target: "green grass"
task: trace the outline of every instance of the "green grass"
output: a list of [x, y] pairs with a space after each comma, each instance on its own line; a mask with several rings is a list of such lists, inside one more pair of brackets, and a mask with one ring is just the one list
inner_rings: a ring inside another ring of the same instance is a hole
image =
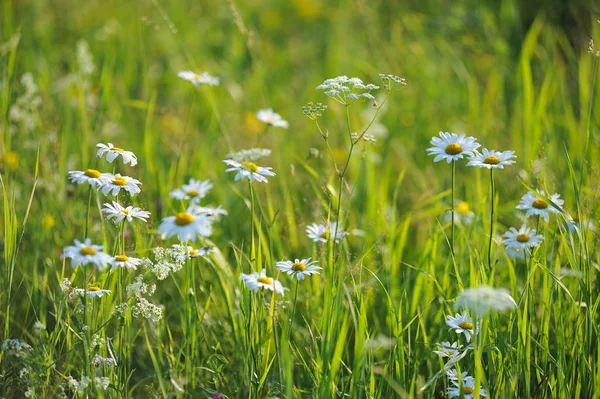
[[[446, 377], [429, 380], [444, 368], [445, 361], [432, 352], [437, 342], [465, 340], [446, 327], [446, 316], [457, 313], [453, 303], [464, 289], [484, 284], [509, 290], [518, 305], [516, 311], [490, 314], [459, 366], [479, 381], [491, 398], [594, 398], [600, 386], [598, 335], [597, 233], [590, 228], [572, 234], [563, 227], [567, 215], [590, 221], [598, 220], [599, 107], [598, 57], [585, 51], [590, 37], [600, 44], [600, 27], [594, 14], [581, 21], [579, 36], [541, 11], [529, 25], [518, 2], [507, 0], [500, 5], [407, 3], [402, 6], [383, 1], [200, 2], [166, 1], [107, 2], [40, 1], [28, 4], [5, 0], [0, 13], [0, 44], [19, 34], [18, 46], [0, 45], [0, 112], [2, 216], [0, 311], [1, 339], [19, 339], [33, 347], [26, 359], [0, 350], [0, 395], [20, 398], [32, 387], [36, 397], [76, 397], [66, 378], [107, 377], [111, 384], [106, 391], [93, 382], [78, 397], [211, 397], [217, 392], [230, 398], [288, 397], [441, 398], [449, 384]], [[154, 247], [175, 244], [178, 239], [164, 241], [155, 233], [163, 217], [174, 215], [186, 206], [168, 195], [191, 178], [212, 180], [214, 187], [202, 204], [221, 205], [229, 214], [216, 222], [209, 242], [218, 249], [209, 259], [195, 258], [162, 281], [146, 270], [102, 272], [90, 266], [72, 268], [69, 260], [60, 260], [64, 247], [88, 236], [112, 255], [123, 244], [119, 228], [102, 217], [101, 205], [113, 199], [93, 191], [88, 208], [88, 187], [67, 182], [69, 170], [117, 171], [143, 181], [142, 192], [133, 198], [119, 195], [119, 201], [152, 211], [150, 221], [127, 224], [126, 254], [150, 258]], [[469, 203], [474, 223], [456, 226], [453, 258], [450, 251], [451, 164], [433, 162], [425, 151], [439, 131], [466, 132], [488, 148], [516, 151], [516, 164], [495, 171], [496, 197], [491, 199], [488, 171], [456, 164], [456, 198]], [[488, 263], [490, 204], [495, 201], [495, 236], [524, 223], [515, 207], [529, 188], [561, 193], [565, 211], [546, 222], [530, 218], [527, 223], [544, 235], [543, 243], [526, 262], [509, 258], [502, 244], [492, 243], [492, 268]], [[379, 72], [406, 77], [407, 86], [391, 93], [377, 119], [389, 131], [373, 145], [361, 142], [350, 151], [348, 133], [365, 130], [376, 108], [368, 101], [354, 103], [347, 109], [314, 88], [328, 78], [346, 74], [380, 85]], [[256, 146], [273, 149], [271, 155], [258, 163], [278, 173], [265, 184], [235, 182], [222, 161], [228, 152]], [[159, 322], [132, 316], [134, 300], [124, 289], [140, 275], [157, 289], [147, 300], [163, 309]], [[289, 289], [284, 296], [250, 292], [240, 281], [239, 274], [264, 268]], [[114, 292], [93, 300], [82, 314], [58, 286], [65, 277], [82, 289], [88, 281]], [[338, 218], [350, 235], [340, 243], [313, 244], [304, 233], [309, 224]], [[274, 269], [277, 261], [311, 256], [324, 270], [299, 283]], [[133, 168], [94, 157], [97, 142], [111, 142], [137, 154], [140, 163]], [[29, 110], [24, 122], [16, 123], [10, 107], [32, 103], [21, 77], [31, 72], [41, 104]], [[220, 86], [195, 88], [176, 74], [187, 69], [219, 76]], [[290, 129], [267, 128], [253, 116], [258, 109], [271, 107], [290, 123]], [[314, 122], [304, 116], [300, 107], [312, 101], [330, 105], [319, 120], [325, 141]], [[83, 42], [88, 44], [95, 69], [82, 71]], [[118, 360], [115, 367], [91, 365], [95, 353]], [[125, 318], [113, 317], [114, 307], [126, 300], [130, 296]], [[92, 348], [95, 333], [108, 343]], [[46, 330], [33, 327], [38, 320]]]

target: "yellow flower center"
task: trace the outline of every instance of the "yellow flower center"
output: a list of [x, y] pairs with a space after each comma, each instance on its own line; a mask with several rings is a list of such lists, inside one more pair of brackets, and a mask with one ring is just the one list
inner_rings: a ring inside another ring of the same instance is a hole
[[296, 272], [302, 272], [306, 271], [306, 265], [302, 263], [299, 262], [292, 265], [292, 270]]
[[241, 167], [246, 170], [251, 172], [256, 173], [258, 172], [258, 167], [255, 163], [247, 161], [245, 161], [241, 163]]
[[461, 146], [457, 143], [452, 143], [447, 146], [445, 150], [446, 154], [451, 155], [455, 155], [460, 154], [463, 150]]
[[119, 177], [115, 177], [112, 183], [112, 184], [120, 186], [125, 186], [127, 183], [126, 179], [122, 177], [118, 176]]
[[456, 212], [464, 215], [468, 213], [470, 209], [469, 204], [466, 202], [460, 202], [456, 207]]
[[548, 203], [545, 201], [541, 199], [537, 199], [533, 202], [532, 206], [535, 208], [540, 209], [545, 209], [548, 207]]
[[469, 387], [463, 387], [463, 390], [464, 394], [472, 394], [474, 391], [474, 389]]
[[123, 153], [124, 151], [124, 149], [117, 147], [112, 147], [111, 150], [116, 151]]
[[194, 217], [190, 214], [186, 212], [181, 212], [176, 215], [175, 220], [175, 224], [179, 226], [185, 226], [190, 224], [194, 221]]
[[484, 164], [495, 165], [499, 164], [500, 163], [500, 159], [498, 157], [491, 155], [487, 157], [486, 157], [483, 162]]
[[530, 238], [529, 235], [525, 234], [519, 234], [517, 237], [517, 241], [523, 243], [529, 242]]
[[468, 330], [473, 329], [473, 325], [472, 323], [467, 321], [462, 321], [458, 326], [462, 329]]
[[129, 210], [125, 209], [122, 209], [121, 212], [126, 215], [127, 215], [129, 214]]
[[125, 262], [129, 260], [128, 256], [124, 255], [119, 255], [115, 257], [115, 260], [119, 262]]
[[48, 228], [50, 228], [54, 226], [55, 224], [55, 220], [51, 215], [47, 215], [42, 219], [42, 223], [43, 227]]
[[326, 240], [329, 238], [329, 233], [330, 232], [326, 231], [324, 232], [319, 236], [322, 238]]
[[199, 253], [198, 250], [194, 249], [192, 249], [189, 251], [189, 255], [197, 255]]
[[262, 276], [257, 279], [258, 282], [268, 285], [273, 285], [273, 279], [269, 277], [263, 276]]
[[100, 287], [96, 286], [92, 286], [90, 285], [87, 290], [90, 291], [100, 291]]
[[96, 253], [96, 252], [93, 248], [89, 247], [84, 247], [79, 251], [81, 255], [95, 255]]
[[197, 81], [201, 81], [202, 79], [201, 75], [195, 74], [193, 78], [193, 80]]
[[198, 191], [193, 190], [189, 190], [191, 191], [186, 192], [186, 196], [193, 197], [195, 197], [199, 195]]
[[101, 174], [98, 170], [91, 169], [87, 169], [84, 173], [85, 176], [93, 178], [98, 178], [102, 175]]

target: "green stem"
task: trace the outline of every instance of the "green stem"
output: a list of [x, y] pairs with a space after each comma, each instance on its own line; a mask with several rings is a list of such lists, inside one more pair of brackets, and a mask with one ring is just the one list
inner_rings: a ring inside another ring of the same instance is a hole
[[255, 226], [254, 222], [255, 208], [255, 197], [252, 183], [253, 182], [249, 181], [249, 186], [251, 198], [251, 244], [250, 261], [251, 259], [250, 274], [252, 271], [252, 265], [254, 262], [256, 257], [255, 242]]
[[294, 296], [292, 313], [290, 319], [288, 329], [288, 342], [289, 342], [291, 335], [296, 308], [297, 301], [298, 291], [299, 280], [296, 280], [295, 288], [295, 292]]
[[88, 202], [87, 206], [86, 217], [85, 230], [84, 239], [88, 238], [89, 224], [89, 215], [91, 206], [92, 194], [92, 186], [90, 185], [88, 193]]
[[451, 241], [450, 239], [451, 251], [452, 256], [454, 259], [455, 225], [455, 174], [456, 162], [454, 159], [452, 162], [452, 174], [451, 181], [452, 189], [451, 208], [452, 206], [451, 213]]
[[488, 249], [488, 264], [491, 271], [492, 268], [492, 246], [494, 230], [495, 205], [495, 186], [494, 179], [493, 168], [490, 169], [491, 193], [491, 205], [490, 228], [490, 233]]

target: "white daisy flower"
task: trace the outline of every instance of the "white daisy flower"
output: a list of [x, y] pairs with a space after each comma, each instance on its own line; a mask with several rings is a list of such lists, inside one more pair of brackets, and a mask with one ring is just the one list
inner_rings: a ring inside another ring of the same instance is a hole
[[105, 294], [108, 295], [112, 292], [109, 290], [100, 289], [99, 287], [95, 286], [89, 286], [86, 290], [82, 288], [78, 288], [74, 289], [75, 292], [79, 294], [84, 295], [86, 292], [90, 298], [97, 297], [101, 297]]
[[107, 178], [102, 185], [98, 186], [104, 195], [112, 194], [114, 196], [118, 195], [121, 189], [125, 190], [132, 196], [137, 194], [141, 192], [139, 185], [143, 184], [139, 180], [129, 177], [118, 174], [114, 175], [110, 174], [106, 174]]
[[482, 168], [486, 168], [490, 169], [495, 168], [503, 169], [505, 166], [513, 164], [515, 162], [512, 158], [516, 158], [514, 151], [508, 151], [500, 152], [483, 148], [482, 153], [476, 151], [474, 155], [470, 157], [467, 166], [474, 166]]
[[255, 180], [259, 182], [269, 182], [265, 176], [275, 176], [275, 173], [271, 171], [272, 167], [261, 167], [252, 162], [247, 161], [239, 163], [239, 162], [232, 160], [223, 160], [226, 164], [231, 166], [231, 168], [226, 169], [225, 172], [237, 171], [237, 173], [234, 180], [237, 181], [243, 178], [248, 178], [251, 182]]
[[469, 342], [473, 333], [474, 326], [473, 321], [471, 317], [467, 316], [465, 311], [462, 315], [457, 313], [454, 317], [450, 315], [447, 316], [446, 324], [450, 327], [450, 330], [454, 330], [458, 334], [464, 333], [467, 342]]
[[500, 312], [517, 309], [517, 304], [507, 289], [495, 288], [483, 285], [476, 288], [469, 288], [464, 290], [460, 295], [455, 304], [455, 308], [466, 308], [478, 315], [483, 316], [487, 314], [491, 311]]
[[526, 259], [525, 252], [523, 249], [514, 249], [506, 247], [506, 253], [511, 259], [516, 260], [524, 260]]
[[87, 237], [83, 243], [78, 240], [74, 240], [74, 245], [65, 247], [61, 259], [65, 259], [70, 258], [72, 267], [76, 267], [78, 264], [84, 266], [90, 263], [96, 265], [99, 269], [103, 269], [107, 265], [111, 263], [112, 257], [103, 252], [102, 251], [103, 247], [98, 245], [93, 245], [88, 237]]
[[[466, 399], [471, 399], [474, 397], [475, 387], [475, 378], [468, 376], [462, 379], [462, 392], [460, 386], [460, 382], [457, 380], [449, 380], [455, 386], [447, 388], [447, 394], [450, 398], [459, 397]], [[487, 397], [487, 393], [483, 387], [480, 387], [479, 393], [483, 397]]]
[[474, 377], [468, 375], [466, 371], [459, 374], [457, 370], [455, 369], [451, 369], [446, 372], [447, 377], [452, 381], [457, 381], [460, 379], [463, 381], [475, 380]]
[[524, 223], [519, 230], [512, 227], [503, 236], [503, 243], [507, 248], [515, 250], [521, 250], [528, 249], [539, 246], [543, 240], [544, 236], [536, 234], [536, 229], [528, 228]]
[[271, 126], [276, 127], [288, 128], [289, 125], [287, 121], [283, 120], [281, 116], [273, 111], [271, 107], [267, 109], [263, 109], [259, 110], [256, 114], [256, 118], [260, 121]]
[[222, 215], [228, 215], [228, 212], [221, 207], [220, 205], [216, 208], [211, 207], [199, 206], [194, 204], [190, 204], [190, 208], [195, 212], [200, 214], [204, 214], [212, 218], [217, 219]]
[[[454, 219], [455, 224], [459, 225], [463, 224], [464, 225], [469, 225], [474, 221], [475, 215], [470, 209], [469, 203], [462, 201], [457, 201], [455, 206]], [[452, 217], [452, 212], [445, 212], [445, 221], [450, 224]]]
[[449, 163], [456, 160], [461, 159], [465, 156], [474, 156], [477, 149], [481, 146], [476, 142], [476, 138], [470, 136], [468, 137], [464, 134], [459, 135], [454, 133], [440, 132], [440, 137], [433, 137], [430, 142], [434, 147], [427, 149], [428, 155], [435, 155], [434, 162], [445, 160]]
[[255, 292], [258, 292], [260, 288], [264, 288], [273, 291], [278, 294], [284, 295], [284, 288], [280, 282], [270, 277], [266, 277], [266, 271], [267, 270], [263, 269], [260, 274], [256, 272], [249, 274], [241, 274], [240, 278], [245, 284], [248, 288]]
[[440, 343], [436, 343], [437, 350], [432, 351], [437, 354], [443, 358], [447, 357], [450, 358], [460, 353], [460, 349], [458, 346], [458, 342], [455, 342], [451, 344], [448, 341]]
[[219, 86], [219, 78], [212, 76], [206, 72], [200, 73], [202, 74], [197, 74], [191, 71], [181, 71], [176, 75], [180, 78], [190, 82], [196, 87], [200, 85], [205, 84], [213, 86]]
[[180, 200], [189, 200], [193, 203], [199, 203], [202, 198], [204, 198], [213, 187], [213, 185], [209, 180], [201, 181], [191, 178], [188, 184], [185, 184], [180, 188], [174, 190], [170, 192], [170, 197]]
[[93, 169], [88, 169], [84, 171], [68, 171], [69, 175], [68, 179], [73, 183], [80, 184], [88, 182], [87, 183], [94, 187], [102, 186], [105, 182], [109, 180], [109, 173], [102, 173], [97, 170]]
[[142, 265], [143, 261], [142, 259], [131, 257], [124, 255], [116, 255], [112, 260], [112, 266], [111, 271], [119, 267], [124, 268], [131, 270], [137, 270], [137, 266]]
[[316, 266], [317, 261], [311, 261], [311, 258], [299, 260], [297, 259], [293, 262], [289, 260], [285, 261], [281, 261], [276, 263], [277, 270], [288, 273], [290, 275], [295, 276], [299, 280], [303, 280], [305, 276], [309, 276], [312, 274], [319, 274], [319, 270], [323, 268]]
[[114, 201], [112, 201], [112, 205], [106, 202], [102, 211], [105, 215], [107, 220], [113, 220], [116, 224], [126, 219], [129, 223], [135, 218], [139, 219], [147, 223], [147, 219], [150, 215], [150, 212], [141, 210], [140, 208], [129, 206], [125, 208], [125, 207]]
[[210, 236], [212, 232], [211, 218], [205, 214], [195, 212], [193, 208], [190, 207], [186, 212], [180, 212], [175, 216], [165, 217], [158, 228], [158, 233], [161, 234], [163, 239], [172, 237], [176, 235], [181, 242], [188, 241], [196, 242], [197, 236], [206, 237]]
[[335, 242], [337, 243], [350, 233], [342, 231], [341, 227], [337, 227], [337, 222], [331, 222], [329, 227], [323, 224], [312, 223], [311, 225], [307, 226], [306, 231], [308, 237], [314, 242], [320, 242], [325, 243], [329, 240], [330, 235], [337, 231], [335, 238]]
[[122, 158], [124, 164], [129, 164], [134, 167], [137, 163], [137, 157], [133, 152], [122, 149], [124, 148], [114, 147], [112, 143], [109, 143], [106, 145], [102, 143], [99, 143], [95, 146], [99, 148], [97, 152], [97, 157], [103, 158], [106, 153], [106, 160], [111, 163], [120, 155]]
[[[541, 194], [541, 196], [545, 196], [544, 191], [538, 191], [540, 192], [535, 194], [531, 192], [526, 193], [521, 199], [519, 204], [516, 208], [526, 212], [526, 217], [533, 216], [538, 216], [542, 218], [548, 223], [549, 218], [549, 213], [558, 214], [561, 212], [553, 206], [552, 206], [537, 194]], [[560, 195], [555, 193], [549, 197], [550, 201], [560, 208], [562, 208], [564, 201], [560, 199]]]

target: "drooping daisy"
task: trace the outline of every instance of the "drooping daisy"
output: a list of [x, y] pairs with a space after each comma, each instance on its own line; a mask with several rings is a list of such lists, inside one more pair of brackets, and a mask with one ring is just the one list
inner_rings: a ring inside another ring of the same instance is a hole
[[519, 230], [512, 227], [503, 236], [503, 242], [506, 247], [510, 249], [517, 250], [521, 250], [528, 249], [539, 246], [543, 240], [543, 236], [536, 234], [536, 229], [528, 228], [524, 223]]
[[223, 160], [226, 164], [231, 166], [231, 168], [226, 169], [225, 172], [237, 171], [237, 173], [234, 180], [237, 181], [243, 178], [248, 178], [251, 182], [255, 180], [259, 182], [269, 182], [265, 176], [275, 176], [275, 173], [271, 171], [272, 167], [265, 167], [257, 166], [255, 163], [247, 161], [239, 163], [239, 162], [232, 160]]
[[112, 262], [112, 257], [103, 252], [102, 251], [103, 247], [98, 245], [93, 245], [90, 239], [87, 237], [83, 243], [78, 240], [74, 240], [74, 245], [65, 247], [62, 254], [61, 259], [65, 259], [70, 258], [72, 267], [76, 267], [78, 264], [84, 266], [90, 263], [96, 265], [99, 269], [103, 269], [104, 267]]
[[284, 288], [280, 282], [270, 277], [266, 276], [266, 271], [264, 268], [259, 275], [258, 271], [250, 274], [241, 274], [240, 278], [245, 284], [248, 288], [255, 292], [258, 292], [260, 288], [268, 289], [278, 294], [284, 295]]
[[197, 236], [206, 237], [212, 235], [212, 227], [211, 223], [212, 219], [207, 215], [195, 212], [193, 208], [189, 207], [187, 211], [178, 213], [176, 216], [165, 217], [158, 228], [158, 233], [162, 235], [162, 238], [170, 238], [176, 235], [181, 242], [188, 241], [196, 242]]
[[201, 181], [191, 178], [188, 184], [185, 184], [180, 188], [173, 190], [169, 195], [173, 198], [180, 200], [189, 200], [193, 203], [199, 203], [202, 198], [204, 198], [213, 187], [213, 185], [209, 180]]
[[112, 194], [114, 196], [118, 195], [121, 189], [125, 190], [132, 196], [137, 194], [141, 192], [140, 186], [142, 183], [138, 180], [127, 176], [123, 176], [119, 174], [114, 175], [110, 174], [107, 174], [107, 178], [102, 185], [98, 186], [104, 195]]
[[89, 286], [87, 289], [79, 288], [74, 289], [75, 292], [79, 294], [84, 295], [86, 292], [90, 298], [97, 297], [101, 297], [105, 294], [109, 295], [112, 292], [109, 290], [101, 289], [97, 286]]
[[[458, 201], [455, 207], [454, 220], [455, 224], [459, 225], [463, 224], [464, 225], [469, 225], [474, 221], [475, 215], [470, 209], [469, 203], [462, 201]], [[452, 217], [451, 212], [447, 212], [445, 215], [446, 222], [451, 222]]]
[[478, 315], [483, 316], [487, 314], [491, 311], [500, 312], [514, 310], [517, 306], [516, 302], [510, 294], [508, 290], [500, 288], [494, 288], [483, 285], [476, 288], [469, 288], [464, 290], [460, 295], [455, 304], [455, 308], [464, 308], [469, 310]]
[[200, 73], [202, 74], [197, 74], [191, 71], [181, 71], [176, 75], [180, 78], [190, 82], [196, 87], [200, 85], [205, 84], [213, 86], [219, 86], [219, 78], [212, 76], [206, 72]]
[[474, 156], [477, 149], [481, 146], [476, 142], [476, 138], [470, 136], [468, 137], [464, 134], [459, 135], [454, 133], [440, 132], [440, 137], [433, 137], [430, 142], [434, 147], [427, 149], [428, 155], [435, 155], [434, 162], [445, 160], [450, 163], [466, 156]]
[[102, 173], [97, 170], [93, 169], [88, 169], [84, 171], [69, 171], [69, 175], [68, 179], [73, 183], [80, 184], [87, 183], [94, 187], [102, 186], [109, 178], [109, 173]]
[[[516, 208], [526, 212], [527, 217], [536, 215], [542, 218], [548, 223], [549, 217], [549, 213], [558, 214], [561, 212], [541, 197], [545, 195], [544, 191], [540, 191], [535, 194], [531, 192], [526, 193], [521, 199], [519, 204]], [[560, 195], [555, 193], [548, 198], [561, 209], [564, 202], [561, 198], [560, 200]]]
[[116, 223], [126, 220], [130, 223], [134, 217], [147, 223], [147, 219], [150, 215], [150, 212], [141, 210], [140, 208], [136, 207], [129, 206], [125, 208], [118, 203], [112, 200], [112, 205], [106, 202], [102, 211], [105, 215], [107, 220], [112, 220]]
[[[468, 376], [468, 378], [462, 378], [462, 393], [460, 387], [460, 382], [457, 380], [449, 380], [455, 386], [447, 388], [447, 393], [450, 398], [459, 397], [466, 399], [471, 399], [474, 397], [475, 387], [475, 378]], [[479, 392], [482, 397], [487, 397], [487, 393], [483, 387], [480, 387]]]
[[457, 313], [453, 318], [452, 314], [447, 316], [446, 324], [450, 327], [450, 330], [454, 330], [458, 334], [464, 333], [467, 342], [469, 342], [473, 333], [474, 326], [473, 321], [471, 317], [467, 316], [465, 311], [462, 315]]
[[259, 110], [256, 114], [256, 118], [260, 121], [269, 125], [276, 127], [288, 128], [289, 125], [287, 121], [283, 120], [281, 116], [273, 111], [271, 107], [267, 109], [263, 109]]
[[305, 276], [309, 276], [312, 274], [319, 274], [319, 270], [323, 268], [316, 266], [317, 261], [311, 261], [311, 258], [299, 260], [297, 259], [293, 262], [289, 260], [277, 262], [276, 264], [277, 270], [288, 273], [290, 275], [295, 276], [299, 280], [303, 280]]
[[443, 358], [447, 357], [450, 358], [460, 353], [460, 349], [458, 346], [458, 342], [451, 343], [446, 341], [441, 343], [436, 343], [437, 350], [432, 351], [437, 354]]
[[337, 222], [330, 222], [329, 227], [323, 224], [313, 223], [306, 228], [306, 232], [309, 238], [314, 242], [320, 242], [325, 243], [329, 240], [330, 235], [335, 234], [335, 242], [337, 243], [350, 233], [344, 232], [339, 226], [338, 228]]
[[467, 166], [473, 166], [490, 169], [495, 168], [503, 169], [505, 166], [513, 164], [515, 161], [512, 159], [515, 158], [514, 151], [506, 151], [500, 152], [493, 150], [489, 150], [484, 148], [481, 153], [476, 151], [474, 155], [470, 157]]
[[130, 257], [126, 255], [116, 255], [112, 260], [112, 266], [111, 271], [119, 267], [125, 268], [131, 270], [137, 270], [137, 266], [140, 266], [143, 262], [143, 260], [138, 258]]
[[124, 150], [123, 148], [113, 146], [113, 144], [109, 143], [106, 145], [102, 143], [99, 143], [95, 146], [99, 148], [97, 152], [97, 157], [102, 158], [106, 153], [106, 160], [111, 163], [120, 155], [122, 158], [124, 164], [129, 164], [134, 167], [137, 163], [137, 157], [133, 152]]

